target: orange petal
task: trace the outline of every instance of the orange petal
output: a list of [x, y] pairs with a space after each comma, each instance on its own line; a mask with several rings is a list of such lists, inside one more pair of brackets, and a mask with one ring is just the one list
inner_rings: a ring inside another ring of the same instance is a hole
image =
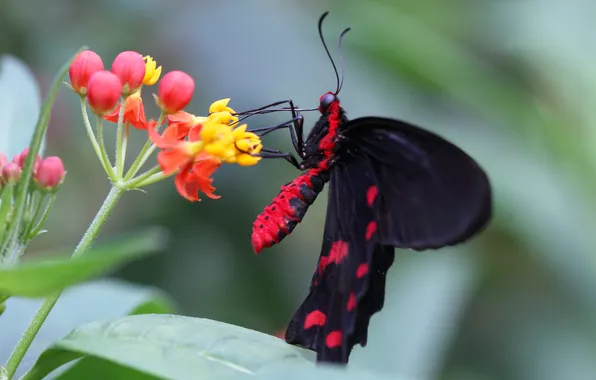
[[117, 123], [118, 122], [119, 114], [121, 106], [119, 103], [114, 110], [112, 112], [105, 115], [104, 114], [104, 118], [105, 120]]
[[168, 124], [173, 123], [191, 123], [193, 118], [193, 115], [187, 112], [183, 111], [180, 111], [174, 114], [168, 115]]
[[161, 151], [157, 154], [157, 160], [162, 170], [165, 175], [169, 175], [187, 166], [191, 163], [193, 159], [193, 155], [188, 153], [189, 152], [181, 147], [178, 149], [169, 149]]

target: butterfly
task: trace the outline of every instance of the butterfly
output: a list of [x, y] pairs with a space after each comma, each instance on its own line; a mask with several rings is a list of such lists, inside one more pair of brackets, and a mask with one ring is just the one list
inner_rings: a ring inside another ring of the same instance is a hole
[[[372, 315], [382, 309], [384, 304], [386, 275], [394, 260], [395, 248], [418, 250], [436, 249], [464, 242], [484, 229], [492, 216], [492, 195], [489, 179], [478, 163], [461, 149], [436, 134], [402, 120], [373, 116], [348, 119], [338, 97], [343, 83], [343, 59], [341, 80], [322, 33], [322, 24], [327, 12], [318, 20], [319, 35], [335, 70], [337, 90], [321, 95], [317, 109], [322, 114], [305, 139], [303, 135], [303, 118], [291, 100], [273, 103], [277, 105], [287, 102], [292, 113], [291, 121], [275, 126], [255, 130], [262, 135], [281, 128], [289, 127], [293, 144], [300, 161], [291, 154], [269, 149], [262, 150], [261, 157], [282, 157], [303, 172], [297, 178], [281, 187], [281, 191], [256, 219], [253, 225], [252, 244], [256, 253], [279, 242], [293, 231], [324, 187], [328, 185], [328, 202], [321, 253], [311, 280], [309, 293], [292, 318], [285, 332], [285, 341], [316, 351], [318, 362], [347, 363], [354, 345], [367, 345], [368, 326]], [[339, 39], [341, 52], [341, 40], [349, 28], [342, 32]]]

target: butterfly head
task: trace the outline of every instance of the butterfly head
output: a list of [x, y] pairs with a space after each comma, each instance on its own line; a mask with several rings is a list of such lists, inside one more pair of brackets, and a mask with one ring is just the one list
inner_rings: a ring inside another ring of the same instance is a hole
[[339, 100], [337, 96], [332, 92], [327, 92], [320, 97], [319, 102], [319, 111], [323, 114], [327, 113], [328, 112], [330, 107], [334, 104], [338, 104]]

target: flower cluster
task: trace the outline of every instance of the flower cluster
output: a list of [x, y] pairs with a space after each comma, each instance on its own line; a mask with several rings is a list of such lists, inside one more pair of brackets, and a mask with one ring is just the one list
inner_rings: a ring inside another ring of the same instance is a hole
[[[19, 242], [18, 247], [25, 247], [26, 243], [40, 233], [54, 199], [56, 192], [62, 183], [66, 173], [62, 160], [58, 157], [52, 156], [43, 158], [37, 154], [34, 162], [32, 184], [25, 195], [25, 213], [18, 221], [15, 208], [19, 194], [18, 190], [22, 182], [23, 171], [29, 151], [28, 147], [9, 161], [5, 154], [0, 152], [0, 245], [1, 249], [0, 256], [6, 258], [6, 248], [12, 245], [11, 241], [15, 239]], [[10, 258], [14, 260], [14, 256], [18, 256], [21, 252], [9, 252]], [[45, 200], [49, 197], [49, 201]]]
[[[191, 201], [199, 201], [199, 191], [211, 198], [220, 198], [214, 195], [211, 176], [223, 163], [251, 166], [260, 161], [258, 154], [262, 148], [260, 138], [247, 130], [247, 124], [239, 125], [233, 109], [228, 106], [229, 99], [223, 99], [215, 102], [210, 106], [208, 116], [197, 116], [183, 110], [191, 101], [195, 87], [194, 79], [182, 71], [169, 71], [160, 80], [162, 69], [150, 56], [143, 56], [137, 52], [127, 51], [118, 54], [112, 63], [111, 70], [105, 70], [101, 58], [94, 52], [87, 50], [78, 54], [73, 61], [69, 72], [72, 89], [81, 96], [85, 125], [97, 155], [104, 169], [114, 184], [124, 189], [138, 188], [175, 175], [175, 184], [178, 191], [183, 197]], [[147, 131], [147, 143], [126, 173], [123, 171], [130, 125], [135, 129]], [[102, 121], [118, 123], [115, 166], [113, 166], [103, 145]], [[158, 84], [157, 94], [153, 96], [162, 114], [157, 120], [147, 118], [141, 92], [143, 87], [152, 86]], [[157, 155], [158, 165], [141, 174], [137, 174], [156, 148], [160, 150]], [[86, 115], [86, 103], [99, 118], [94, 132]], [[165, 129], [159, 132], [165, 123]]]

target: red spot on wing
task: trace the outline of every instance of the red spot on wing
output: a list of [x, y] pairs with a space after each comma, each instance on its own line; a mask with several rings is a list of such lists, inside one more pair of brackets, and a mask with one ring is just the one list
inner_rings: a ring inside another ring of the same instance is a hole
[[342, 332], [338, 330], [336, 330], [331, 332], [326, 336], [325, 343], [328, 348], [334, 348], [340, 346], [342, 341]]
[[356, 274], [357, 278], [361, 278], [368, 274], [369, 272], [369, 268], [368, 264], [364, 263], [362, 265], [361, 263], [357, 269], [357, 270]]
[[368, 205], [371, 206], [372, 206], [378, 194], [378, 190], [377, 186], [373, 186], [375, 185], [372, 186], [371, 185], [367, 191], [366, 197]]
[[326, 315], [322, 312], [319, 310], [314, 310], [306, 316], [304, 324], [304, 328], [307, 329], [311, 328], [313, 326], [322, 326], [325, 324], [326, 320]]
[[372, 221], [368, 223], [366, 230], [366, 235], [365, 237], [367, 241], [371, 240], [375, 233], [377, 229], [377, 223], [374, 221]]
[[356, 298], [354, 293], [351, 293], [348, 300], [346, 307], [347, 311], [350, 312], [356, 308], [357, 304]]
[[332, 244], [331, 250], [329, 256], [329, 261], [336, 263], [334, 264], [339, 264], [348, 254], [348, 244], [344, 241], [337, 241]]

